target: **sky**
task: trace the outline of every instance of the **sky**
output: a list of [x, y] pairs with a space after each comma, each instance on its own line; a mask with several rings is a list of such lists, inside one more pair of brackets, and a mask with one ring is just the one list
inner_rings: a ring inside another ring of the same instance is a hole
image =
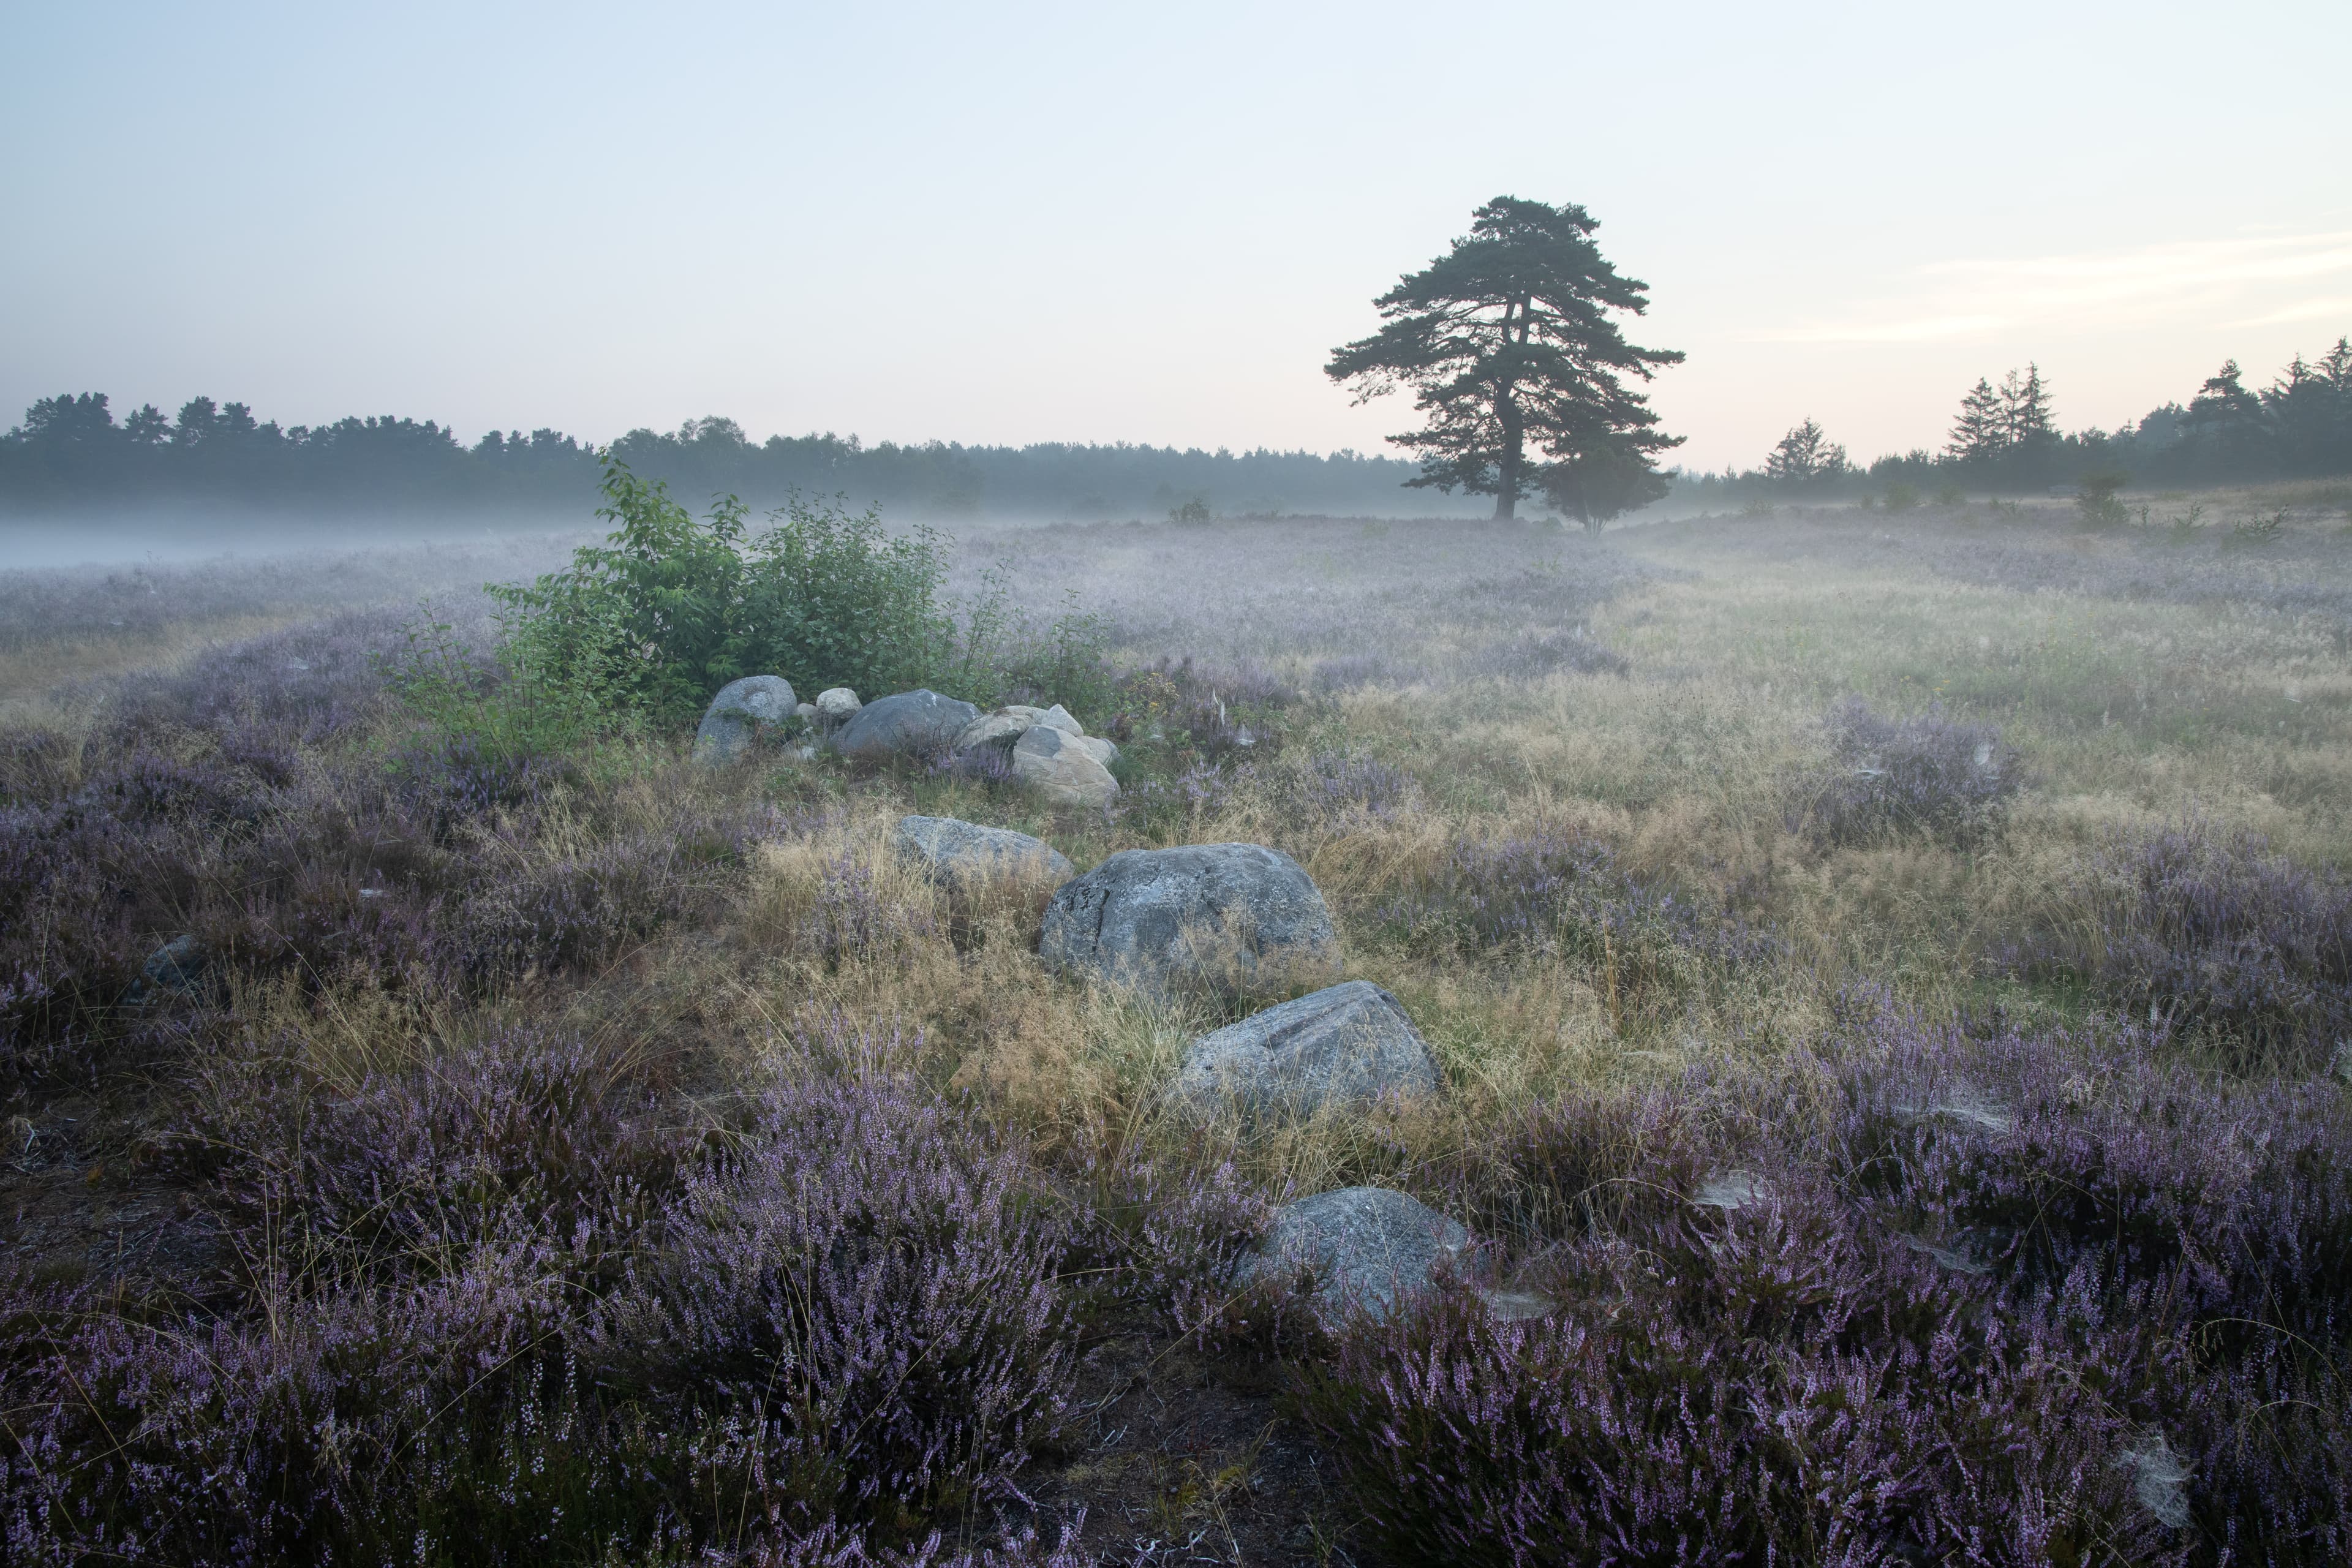
[[436, 418], [462, 433], [549, 425], [593, 439], [724, 414], [751, 432], [1012, 444], [1047, 440], [1373, 450], [1412, 418], [1401, 397], [1359, 407], [1321, 373], [1331, 349], [1376, 327], [1370, 299], [1465, 232], [1473, 207], [1499, 194], [1586, 206], [1606, 256], [1653, 290], [1633, 341], [1688, 354], [1651, 389], [1687, 467], [1748, 467], [1807, 416], [1860, 457], [1940, 443], [1972, 382], [2037, 362], [2068, 429], [2131, 420], [2238, 358], [2256, 384], [2352, 330], [2352, 125], [2336, 79], [2352, 40], [2352, 5], [58, 5], [1, 0], [0, 424], [39, 395], [103, 390], [119, 410], [210, 395], [290, 425], [370, 412]]

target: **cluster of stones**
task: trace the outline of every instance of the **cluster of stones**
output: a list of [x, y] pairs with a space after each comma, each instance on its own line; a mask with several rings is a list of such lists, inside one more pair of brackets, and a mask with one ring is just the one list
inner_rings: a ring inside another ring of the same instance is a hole
[[[1370, 982], [1339, 980], [1339, 947], [1328, 908], [1305, 871], [1288, 857], [1261, 845], [1223, 844], [1118, 852], [1082, 876], [1054, 848], [1026, 835], [938, 817], [908, 816], [897, 827], [898, 845], [940, 883], [1041, 870], [1059, 883], [1045, 910], [1039, 954], [1053, 973], [1164, 998], [1206, 993], [1244, 994], [1322, 980], [1337, 982], [1192, 1040], [1168, 1094], [1173, 1109], [1200, 1121], [1232, 1112], [1252, 1121], [1302, 1118], [1435, 1096], [1442, 1087], [1435, 1058], [1398, 998]], [[1383, 1315], [1468, 1265], [1473, 1241], [1465, 1227], [1401, 1191], [1363, 1185], [1318, 1194], [1282, 1207], [1256, 1251], [1242, 1262], [1233, 1284], [1307, 1281], [1314, 1311], [1334, 1327], [1358, 1314]], [[1489, 1310], [1507, 1317], [1549, 1310], [1538, 1297], [1486, 1289]]]
[[1013, 773], [1058, 805], [1101, 808], [1118, 796], [1120, 787], [1109, 770], [1119, 753], [1113, 742], [1087, 735], [1081, 723], [1059, 705], [1047, 709], [1013, 704], [983, 714], [976, 706], [922, 688], [862, 703], [855, 691], [840, 687], [821, 693], [814, 703], [798, 703], [790, 682], [779, 675], [756, 675], [731, 681], [714, 697], [698, 730], [694, 755], [709, 765], [725, 765], [744, 757], [761, 735], [797, 719], [811, 740], [801, 750], [808, 757], [824, 745], [845, 756], [867, 759], [956, 757], [981, 760], [995, 755]]

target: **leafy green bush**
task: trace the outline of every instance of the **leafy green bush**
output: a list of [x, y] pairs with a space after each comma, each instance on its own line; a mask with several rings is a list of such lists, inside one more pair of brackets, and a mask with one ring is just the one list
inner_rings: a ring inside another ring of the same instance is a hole
[[698, 522], [657, 483], [641, 480], [618, 460], [607, 459], [601, 517], [618, 525], [604, 542], [578, 549], [568, 570], [488, 590], [506, 608], [504, 658], [518, 675], [547, 690], [568, 690], [653, 720], [691, 721], [719, 687], [749, 673], [778, 673], [812, 690], [842, 684], [870, 694], [919, 686], [949, 671], [956, 640], [950, 613], [940, 598], [949, 541], [928, 528], [892, 538], [872, 510], [854, 514], [824, 502], [794, 500], [760, 533], [746, 532], [747, 507], [733, 496], [723, 498]]
[[1885, 498], [1885, 508], [1891, 511], [1906, 510], [1916, 505], [1919, 499], [1917, 490], [1913, 485], [1900, 481], [1893, 481], [1888, 486]]

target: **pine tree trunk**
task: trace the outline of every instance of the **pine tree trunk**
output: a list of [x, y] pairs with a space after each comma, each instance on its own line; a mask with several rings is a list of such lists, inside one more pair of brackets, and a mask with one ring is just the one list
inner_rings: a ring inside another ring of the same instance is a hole
[[1498, 390], [1496, 404], [1502, 432], [1502, 449], [1499, 455], [1495, 521], [1514, 521], [1520, 491], [1524, 445], [1524, 433], [1521, 416], [1509, 386]]

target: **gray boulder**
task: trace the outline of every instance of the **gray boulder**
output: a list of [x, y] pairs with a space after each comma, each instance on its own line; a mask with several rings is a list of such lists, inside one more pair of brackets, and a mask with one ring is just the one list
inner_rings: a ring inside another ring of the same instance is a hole
[[1038, 723], [1023, 734], [1011, 752], [1014, 776], [1034, 786], [1056, 805], [1097, 809], [1118, 797], [1119, 786], [1096, 746], [1108, 744], [1069, 735], [1061, 730]]
[[1386, 1097], [1423, 1097], [1437, 1092], [1440, 1076], [1432, 1052], [1398, 1000], [1380, 985], [1353, 980], [1272, 1007], [1195, 1040], [1188, 1049], [1173, 1089], [1179, 1101], [1197, 1114], [1210, 1112], [1229, 1100], [1247, 1112], [1310, 1115], [1326, 1107], [1366, 1106]]
[[796, 717], [798, 704], [790, 682], [778, 675], [759, 675], [741, 678], [724, 686], [711, 701], [698, 727], [694, 746], [694, 758], [707, 764], [717, 765], [733, 762], [746, 753], [758, 731]]
[[814, 705], [817, 715], [829, 723], [840, 724], [856, 714], [863, 705], [854, 689], [837, 686], [819, 693]]
[[1041, 710], [1022, 705], [1010, 705], [976, 718], [957, 734], [952, 750], [961, 753], [993, 745], [1009, 753], [1013, 745], [1037, 722]]
[[183, 933], [154, 950], [143, 963], [140, 978], [131, 986], [127, 999], [136, 1005], [167, 995], [193, 995], [205, 989], [212, 977], [212, 952], [205, 943], [193, 933]]
[[1380, 1319], [1433, 1289], [1439, 1274], [1467, 1263], [1471, 1238], [1465, 1227], [1404, 1194], [1381, 1187], [1358, 1186], [1320, 1194], [1283, 1206], [1255, 1252], [1242, 1258], [1234, 1280], [1244, 1286], [1265, 1279], [1311, 1279], [1313, 1309], [1320, 1321], [1334, 1329], [1358, 1314]]
[[957, 734], [978, 715], [974, 705], [924, 689], [887, 696], [862, 706], [835, 734], [833, 746], [844, 755], [877, 759], [891, 756], [929, 757], [947, 753]]
[[922, 864], [932, 881], [944, 887], [1016, 875], [1040, 875], [1062, 883], [1076, 873], [1072, 863], [1057, 850], [1032, 837], [1010, 830], [976, 825], [951, 818], [908, 815], [898, 823], [894, 837], [900, 851]]
[[1290, 858], [1265, 847], [1241, 843], [1119, 852], [1061, 888], [1048, 905], [1041, 934], [1040, 955], [1055, 973], [1133, 985], [1150, 993], [1202, 987], [1244, 992], [1329, 974], [1339, 967], [1339, 946], [1328, 909], [1305, 872]]

